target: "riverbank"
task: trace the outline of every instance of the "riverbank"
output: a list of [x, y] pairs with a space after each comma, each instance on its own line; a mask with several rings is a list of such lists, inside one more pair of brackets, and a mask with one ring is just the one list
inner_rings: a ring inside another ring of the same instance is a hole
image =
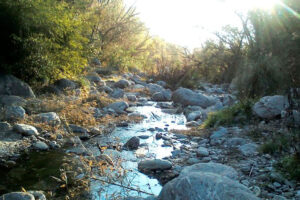
[[[81, 87], [78, 83], [64, 79], [42, 88], [37, 98], [21, 98], [18, 94], [1, 96], [2, 114], [0, 149], [1, 165], [7, 174], [1, 183], [1, 194], [16, 191], [21, 187], [27, 190], [43, 190], [48, 199], [62, 199], [67, 196], [71, 199], [123, 199], [131, 195], [137, 198], [154, 198], [165, 199], [178, 197], [192, 199], [195, 191], [200, 199], [206, 195], [198, 191], [212, 191], [216, 193], [204, 198], [211, 199], [220, 196], [231, 199], [299, 199], [299, 182], [283, 175], [275, 165], [281, 160], [278, 155], [262, 150], [267, 140], [275, 135], [290, 135], [290, 129], [287, 125], [288, 117], [283, 115], [287, 108], [284, 98], [275, 97], [276, 101], [264, 104], [262, 99], [252, 106], [251, 121], [241, 112], [234, 117], [235, 124], [227, 125], [214, 124], [212, 128], [200, 128], [209, 117], [209, 113], [225, 110], [239, 102], [228, 85], [202, 84], [200, 88], [194, 91], [183, 88], [171, 92], [164, 81], [155, 82], [130, 74], [125, 74], [121, 77], [116, 75], [104, 75], [103, 70], [99, 69], [86, 76], [89, 81], [88, 89]], [[185, 181], [195, 182], [194, 187], [187, 188]], [[217, 190], [218, 187], [228, 188], [228, 191]], [[35, 173], [36, 176], [24, 176], [28, 173]], [[268, 109], [268, 115], [264, 116], [264, 109]], [[28, 180], [36, 180], [35, 184]], [[7, 184], [15, 185], [7, 188]], [[216, 178], [221, 182], [215, 183]]]

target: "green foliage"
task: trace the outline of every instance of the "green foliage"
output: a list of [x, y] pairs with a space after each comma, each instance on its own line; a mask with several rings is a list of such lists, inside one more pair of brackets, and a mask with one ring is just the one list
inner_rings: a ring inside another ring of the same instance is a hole
[[237, 77], [239, 79], [238, 83], [240, 94], [246, 96], [258, 96], [267, 95], [275, 93], [282, 93], [292, 87], [299, 87], [300, 83], [299, 75], [300, 71], [299, 65], [300, 57], [300, 47], [299, 49], [300, 39], [299, 35], [300, 31], [300, 22], [298, 14], [300, 10], [299, 2], [295, 0], [285, 0], [284, 2], [289, 8], [282, 6], [278, 6], [273, 12], [269, 12], [262, 10], [255, 10], [249, 14], [249, 19], [251, 23], [251, 28], [247, 27], [246, 31], [253, 29], [252, 34], [249, 40], [249, 50], [244, 60], [244, 64], [241, 66]]
[[289, 177], [298, 181], [300, 181], [300, 159], [299, 155], [291, 155], [283, 158], [279, 164], [279, 168], [282, 172], [286, 173]]
[[260, 148], [260, 152], [267, 154], [272, 154], [280, 152], [280, 151], [282, 148], [282, 146], [281, 141], [276, 141], [274, 144], [274, 141], [272, 141], [261, 145]]
[[294, 178], [292, 179], [300, 180], [300, 167], [299, 169], [300, 163], [300, 130], [298, 129], [293, 129], [286, 132], [275, 132], [271, 135], [269, 135], [266, 142], [260, 146], [260, 152], [265, 153], [271, 154], [275, 154], [281, 158], [281, 160], [277, 165], [278, 169], [289, 176], [289, 178]]
[[[15, 51], [4, 53], [0, 60], [2, 72], [11, 73], [29, 82], [44, 80], [53, 80], [62, 77], [71, 77], [80, 73], [87, 62], [85, 57], [86, 51], [85, 46], [87, 42], [86, 38], [82, 36], [81, 27], [82, 23], [80, 15], [76, 14], [71, 5], [62, 1], [46, 0], [22, 0], [14, 1], [2, 0], [1, 5], [1, 10], [6, 10], [7, 14], [16, 20], [16, 24], [7, 24], [8, 29], [4, 36], [0, 39], [5, 42], [5, 46], [1, 47], [3, 52], [7, 52], [7, 48]], [[6, 15], [1, 15], [1, 21], [6, 21], [8, 20]], [[16, 46], [20, 48], [15, 49]]]
[[204, 128], [215, 127], [225, 125], [242, 124], [249, 121], [252, 117], [252, 109], [251, 109], [254, 103], [254, 101], [249, 99], [244, 102], [241, 102], [217, 112], [209, 113], [208, 118], [204, 121], [203, 126]]
[[249, 97], [254, 98], [266, 95], [271, 95], [281, 93], [285, 91], [289, 82], [287, 79], [287, 71], [282, 71], [282, 64], [280, 60], [273, 57], [263, 56], [252, 60], [247, 58], [244, 65], [240, 67], [236, 82], [236, 85], [239, 92], [239, 96], [244, 97]]

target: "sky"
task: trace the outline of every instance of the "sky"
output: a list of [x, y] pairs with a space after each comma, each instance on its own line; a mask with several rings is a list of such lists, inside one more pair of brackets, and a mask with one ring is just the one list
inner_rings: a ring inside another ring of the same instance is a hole
[[164, 39], [165, 41], [177, 44], [191, 49], [200, 47], [203, 42], [210, 38], [213, 38], [215, 32], [221, 30], [222, 27], [226, 25], [241, 26], [241, 22], [235, 13], [237, 11], [245, 13], [250, 9], [257, 7], [271, 8], [278, 0], [183, 0], [124, 0], [127, 6], [131, 5], [135, 6], [140, 18], [145, 24], [153, 36], [158, 36]]

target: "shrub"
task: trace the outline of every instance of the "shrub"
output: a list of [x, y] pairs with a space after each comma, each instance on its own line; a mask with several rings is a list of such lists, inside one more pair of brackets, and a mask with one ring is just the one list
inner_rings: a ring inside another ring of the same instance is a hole
[[250, 120], [252, 116], [252, 112], [253, 100], [248, 99], [244, 102], [240, 102], [230, 107], [224, 109], [220, 111], [209, 113], [208, 117], [204, 122], [202, 126], [205, 128], [214, 127], [223, 125], [242, 124]]
[[295, 155], [297, 154], [293, 155], [292, 155], [284, 157], [279, 164], [280, 170], [281, 170], [289, 176], [289, 177], [298, 181], [300, 181], [300, 159], [299, 155]]
[[82, 33], [82, 23], [81, 16], [76, 13], [71, 5], [63, 1], [43, 0], [31, 0], [15, 1], [3, 0], [0, 4], [0, 21], [10, 23], [4, 23], [2, 29], [6, 31], [1, 34], [0, 40], [4, 45], [0, 47], [2, 54], [0, 58], [1, 72], [13, 74], [26, 81], [32, 83], [36, 81], [49, 81], [63, 77], [71, 77], [79, 74], [87, 62], [86, 56], [88, 49], [86, 48], [87, 40]]

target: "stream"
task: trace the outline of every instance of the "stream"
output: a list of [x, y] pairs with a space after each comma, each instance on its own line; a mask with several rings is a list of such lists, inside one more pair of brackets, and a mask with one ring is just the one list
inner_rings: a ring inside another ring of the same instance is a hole
[[[132, 187], [155, 195], [159, 194], [162, 188], [157, 179], [149, 177], [138, 171], [138, 162], [144, 159], [161, 159], [172, 155], [173, 147], [163, 145], [165, 144], [163, 139], [158, 140], [154, 137], [158, 132], [163, 133], [173, 129], [186, 129], [185, 125], [186, 121], [184, 114], [170, 114], [162, 112], [161, 108], [157, 108], [155, 102], [148, 102], [146, 106], [136, 107], [132, 107], [131, 110], [137, 113], [144, 115], [145, 119], [141, 122], [136, 124], [131, 124], [127, 127], [118, 127], [109, 135], [99, 138], [99, 143], [119, 141], [124, 143], [132, 137], [135, 136], [140, 136], [145, 139], [140, 139], [141, 144], [138, 150], [134, 151], [126, 151], [124, 150], [120, 152], [113, 150], [107, 149], [104, 153], [114, 158], [113, 160], [117, 158], [122, 158], [121, 166], [128, 171], [119, 184]], [[148, 197], [149, 195], [135, 191], [129, 190], [119, 186], [111, 185], [104, 186], [100, 181], [93, 181], [91, 185], [93, 198], [95, 200], [104, 200], [109, 198], [113, 199], [113, 197], [118, 198], [128, 196]], [[174, 143], [173, 145], [179, 148], [181, 144], [179, 143]], [[168, 137], [172, 137], [172, 134], [168, 134]]]
[[[128, 196], [137, 197], [147, 197], [149, 194], [158, 195], [162, 188], [158, 180], [150, 177], [138, 171], [138, 165], [139, 161], [147, 159], [160, 159], [171, 156], [171, 152], [176, 148], [180, 148], [180, 143], [178, 139], [170, 146], [165, 144], [165, 140], [161, 139], [156, 139], [156, 133], [163, 133], [165, 137], [173, 138], [174, 134], [168, 134], [168, 130], [177, 129], [187, 129], [185, 125], [186, 119], [183, 114], [169, 114], [164, 112], [158, 107], [156, 102], [147, 102], [144, 106], [130, 107], [130, 111], [144, 116], [144, 119], [138, 123], [129, 124], [123, 127], [117, 127], [112, 133], [96, 137], [84, 142], [85, 147], [96, 157], [101, 154], [96, 144], [104, 145], [114, 143], [125, 144], [131, 138], [135, 136], [140, 136], [140, 145], [138, 149], [134, 151], [107, 149], [103, 153], [109, 155], [121, 171], [108, 171], [105, 177], [98, 176], [98, 178], [113, 183], [134, 188], [139, 191], [143, 191], [147, 193], [139, 192], [112, 184], [109, 184], [91, 179], [91, 195], [93, 200], [121, 199]], [[65, 151], [70, 152], [70, 147], [64, 150], [43, 152], [35, 152], [24, 155], [20, 160], [18, 165], [13, 168], [0, 170], [0, 195], [9, 192], [21, 190], [22, 187], [28, 190], [38, 190], [49, 191], [57, 183], [49, 177], [53, 176], [59, 177], [59, 168], [64, 161]]]

